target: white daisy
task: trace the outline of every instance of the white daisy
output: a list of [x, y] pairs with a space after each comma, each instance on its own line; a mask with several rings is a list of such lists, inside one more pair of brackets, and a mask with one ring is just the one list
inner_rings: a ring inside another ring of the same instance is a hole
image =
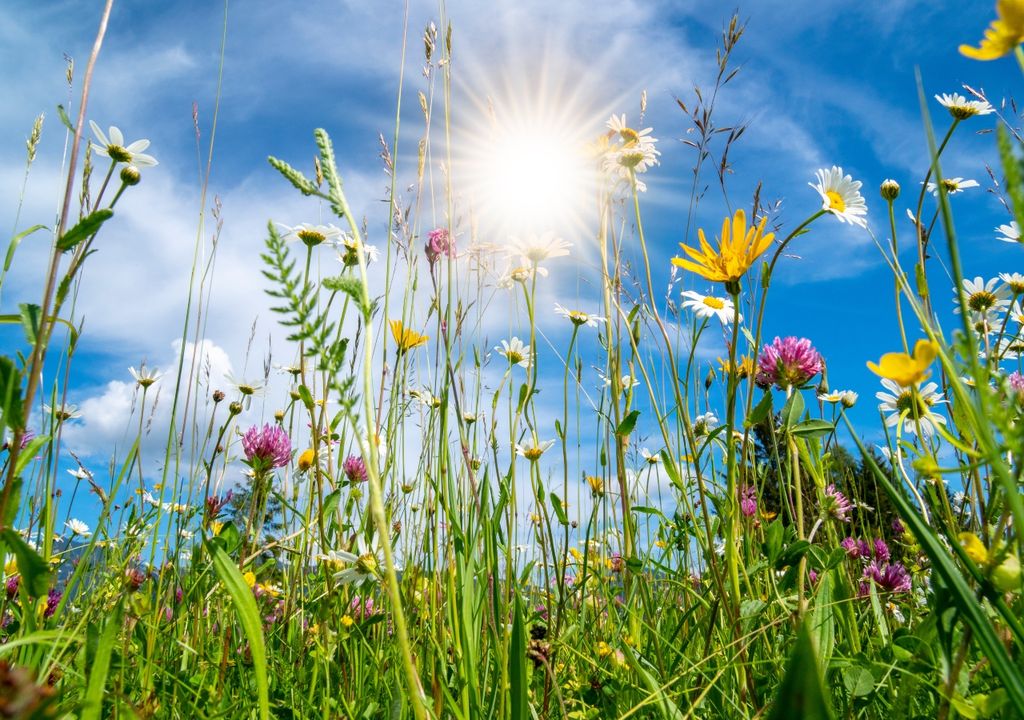
[[[621, 377], [620, 384], [623, 390], [630, 390], [636, 387], [640, 384], [640, 380], [630, 375], [626, 374]], [[611, 379], [604, 375], [602, 372], [598, 371], [599, 378], [600, 378], [605, 386], [611, 386]]]
[[555, 440], [548, 440], [535, 443], [524, 444], [515, 443], [515, 453], [523, 457], [532, 462], [536, 462], [544, 452], [551, 448], [555, 444]]
[[693, 431], [696, 437], [700, 437], [709, 433], [718, 422], [718, 418], [714, 413], [709, 411], [697, 416], [693, 420]]
[[[963, 291], [967, 298], [967, 306], [973, 317], [977, 319], [984, 317], [991, 318], [1009, 307], [1011, 292], [1008, 286], [1004, 285], [996, 287], [999, 282], [999, 278], [992, 278], [986, 282], [979, 276], [973, 280], [963, 279]], [[959, 296], [954, 294], [955, 313], [960, 314]]]
[[657, 139], [650, 136], [652, 129], [648, 128], [638, 131], [626, 125], [626, 115], [617, 116], [613, 114], [607, 123], [610, 130], [617, 135], [620, 143], [610, 145], [604, 157], [604, 170], [629, 181], [631, 173], [639, 175], [660, 161], [656, 158], [661, 154], [655, 147]]
[[501, 346], [496, 346], [495, 350], [509, 361], [509, 365], [519, 365], [524, 368], [529, 368], [531, 360], [531, 349], [527, 346], [517, 337], [512, 337], [511, 341], [501, 340]]
[[957, 93], [945, 94], [939, 95], [935, 95], [935, 99], [944, 107], [947, 109], [952, 117], [958, 120], [963, 120], [976, 115], [986, 115], [994, 112], [994, 108], [986, 101], [982, 100], [968, 100], [963, 96]]
[[682, 307], [691, 309], [699, 318], [717, 317], [722, 324], [728, 324], [732, 322], [735, 308], [733, 302], [728, 298], [702, 295], [694, 291], [685, 291], [680, 294], [684, 300]]
[[83, 467], [79, 466], [78, 468], [74, 470], [68, 469], [67, 472], [73, 477], [78, 480], [86, 480], [92, 478], [93, 474]]
[[878, 392], [875, 397], [881, 402], [879, 409], [884, 413], [888, 413], [885, 424], [889, 427], [896, 427], [902, 423], [903, 432], [907, 434], [916, 434], [919, 426], [923, 438], [928, 439], [935, 434], [935, 426], [939, 424], [945, 425], [946, 419], [942, 415], [932, 412], [932, 406], [947, 402], [937, 391], [938, 384], [930, 382], [922, 387], [901, 387], [891, 380], [886, 378], [880, 381], [889, 392]]
[[1015, 221], [1012, 221], [1008, 224], [1001, 225], [996, 228], [997, 235], [996, 239], [1002, 241], [1016, 243], [1020, 242], [1021, 236], [1021, 232], [1019, 224]]
[[147, 370], [144, 364], [137, 370], [133, 367], [129, 367], [129, 372], [136, 381], [137, 385], [145, 389], [154, 384], [163, 374], [155, 370]]
[[861, 182], [853, 180], [851, 175], [844, 175], [841, 167], [832, 166], [831, 170], [821, 169], [816, 171], [817, 183], [809, 183], [819, 194], [823, 200], [822, 209], [835, 215], [840, 221], [847, 222], [866, 228], [867, 224], [866, 217], [867, 209], [866, 204], [860, 192]]
[[87, 538], [91, 536], [91, 531], [87, 524], [77, 519], [74, 518], [67, 521], [65, 525], [72, 534]]
[[[1018, 334], [1016, 337], [1005, 337], [1000, 340], [995, 349], [995, 355], [1001, 360], [1015, 360], [1024, 357], [1024, 337]], [[978, 354], [984, 358], [984, 352]]]
[[361, 534], [357, 539], [355, 553], [341, 550], [333, 550], [326, 554], [320, 556], [321, 561], [333, 568], [339, 567], [345, 563], [351, 566], [340, 570], [334, 574], [334, 579], [344, 585], [352, 584], [358, 586], [368, 582], [373, 582], [379, 580], [378, 571], [379, 563], [376, 551], [368, 547]]
[[1018, 273], [999, 273], [999, 279], [1003, 281], [1010, 292], [1014, 295], [1024, 295], [1024, 274]]
[[[353, 267], [358, 265], [358, 253], [360, 242], [354, 237], [347, 233], [342, 232], [339, 239], [334, 243], [338, 253], [338, 261], [347, 267]], [[362, 247], [365, 254], [367, 263], [371, 263], [376, 262], [379, 258], [379, 252], [375, 246], [362, 243]]]
[[521, 256], [526, 265], [535, 266], [548, 259], [569, 255], [568, 248], [572, 247], [572, 243], [567, 242], [549, 231], [539, 235], [534, 234], [521, 238], [513, 236], [510, 240], [512, 254]]
[[500, 276], [495, 286], [500, 289], [511, 289], [518, 283], [524, 283], [536, 274], [542, 277], [547, 277], [548, 272], [544, 267], [538, 266], [517, 266], [511, 268]]
[[149, 139], [141, 139], [126, 145], [122, 131], [114, 125], [109, 128], [108, 134], [104, 134], [100, 128], [94, 121], [90, 121], [90, 125], [97, 139], [98, 143], [95, 151], [97, 155], [107, 157], [116, 162], [141, 167], [152, 167], [158, 164], [157, 160], [151, 156], [142, 152], [149, 147], [150, 143]]
[[557, 303], [555, 305], [555, 313], [569, 320], [577, 327], [584, 325], [591, 327], [596, 327], [600, 323], [607, 322], [607, 319], [603, 317], [576, 310], [570, 310]]
[[332, 224], [324, 225], [315, 225], [307, 223], [302, 223], [292, 227], [283, 224], [279, 224], [284, 232], [284, 239], [288, 242], [297, 240], [311, 248], [330, 241], [332, 242], [341, 237], [342, 231]]
[[72, 404], [63, 403], [55, 409], [46, 404], [43, 405], [44, 412], [48, 414], [53, 415], [57, 422], [62, 422], [73, 419], [78, 419], [82, 417], [76, 405]]
[[649, 449], [643, 446], [640, 450], [641, 456], [647, 464], [652, 465], [658, 464], [661, 460], [659, 452], [651, 453]]
[[[943, 179], [942, 184], [948, 195], [956, 194], [968, 188], [978, 187], [980, 185], [974, 180], [957, 177]], [[927, 184], [927, 190], [938, 197], [938, 185], [932, 181]]]
[[826, 393], [820, 393], [816, 396], [820, 402], [827, 402], [833, 404], [839, 403], [848, 408], [852, 408], [855, 404], [859, 396], [856, 392], [848, 390], [834, 391]]
[[223, 375], [228, 383], [232, 385], [245, 397], [258, 397], [263, 395], [265, 388], [264, 384], [261, 380], [244, 378], [239, 376], [235, 376], [231, 371]]

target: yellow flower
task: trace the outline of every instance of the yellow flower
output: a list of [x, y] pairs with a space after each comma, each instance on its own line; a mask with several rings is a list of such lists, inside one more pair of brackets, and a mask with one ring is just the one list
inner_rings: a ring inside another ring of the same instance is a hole
[[[744, 356], [737, 361], [736, 368], [738, 378], [742, 380], [754, 374], [754, 362], [751, 356]], [[729, 359], [718, 358], [718, 362], [720, 366], [720, 373], [724, 376], [729, 375], [731, 367]]]
[[340, 623], [343, 627], [348, 628], [352, 626], [355, 621], [350, 615], [346, 614], [342, 616]]
[[251, 589], [253, 588], [256, 582], [256, 577], [254, 573], [250, 571], [243, 574], [243, 579], [248, 587]]
[[397, 344], [399, 353], [403, 353], [422, 345], [426, 344], [428, 337], [417, 332], [411, 329], [405, 328], [400, 320], [395, 319], [390, 321], [390, 326], [392, 334]]
[[974, 533], [968, 532], [963, 532], [958, 535], [958, 539], [965, 552], [969, 558], [979, 565], [984, 565], [988, 563], [989, 559], [989, 554], [983, 543]]
[[935, 358], [938, 352], [938, 346], [935, 342], [923, 339], [916, 342], [913, 357], [905, 353], [888, 353], [882, 356], [878, 364], [868, 362], [867, 366], [877, 375], [891, 380], [904, 387], [915, 385], [929, 376], [928, 368]]
[[606, 657], [612, 653], [612, 649], [607, 642], [603, 641], [597, 642], [596, 651], [598, 657], [602, 658]]
[[297, 465], [300, 472], [306, 472], [313, 466], [315, 458], [315, 454], [312, 448], [310, 448], [302, 452], [299, 456], [297, 461]]
[[209, 523], [209, 526], [214, 536], [218, 536], [221, 532], [224, 526], [224, 522], [214, 520]]
[[996, 7], [997, 17], [984, 32], [984, 36], [977, 48], [964, 44], [959, 47], [960, 53], [969, 58], [986, 61], [1002, 57], [1012, 52], [1024, 39], [1024, 0], [997, 0]]
[[758, 226], [747, 227], [745, 212], [739, 208], [732, 219], [724, 218], [718, 250], [713, 249], [706, 240], [703, 229], [697, 230], [701, 247], [700, 251], [680, 243], [682, 249], [692, 260], [681, 258], [672, 258], [673, 264], [696, 273], [709, 280], [726, 283], [734, 283], [740, 280], [759, 256], [765, 252], [774, 239], [774, 233], [762, 234], [768, 218], [763, 218]]

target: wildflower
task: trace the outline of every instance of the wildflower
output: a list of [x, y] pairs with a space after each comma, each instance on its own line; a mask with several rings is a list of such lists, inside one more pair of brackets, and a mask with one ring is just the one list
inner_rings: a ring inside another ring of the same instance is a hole
[[1007, 381], [1009, 389], [1012, 391], [1018, 400], [1024, 400], [1024, 375], [1017, 371], [1015, 371], [1008, 376]]
[[876, 374], [897, 384], [904, 387], [915, 385], [927, 378], [929, 374], [928, 368], [938, 353], [938, 344], [932, 341], [921, 339], [916, 342], [913, 356], [903, 353], [888, 353], [882, 356], [878, 364], [868, 362], [867, 366]]
[[84, 538], [87, 538], [91, 536], [91, 532], [87, 524], [77, 519], [70, 519], [64, 525], [71, 531], [72, 535], [78, 535]]
[[1024, 274], [1018, 273], [1000, 273], [998, 278], [1005, 283], [1008, 290], [1014, 295], [1024, 295]]
[[[631, 390], [640, 384], [640, 380], [630, 375], [626, 374], [620, 378], [620, 387], [625, 391]], [[598, 375], [605, 386], [610, 387], [612, 384], [612, 379], [606, 376], [599, 371]]]
[[510, 341], [502, 340], [500, 347], [496, 346], [495, 350], [507, 359], [510, 365], [519, 365], [524, 368], [529, 368], [531, 360], [531, 349], [524, 344], [518, 337], [512, 337]]
[[68, 469], [67, 472], [73, 477], [77, 480], [87, 480], [93, 477], [93, 474], [82, 466], [80, 466], [74, 470]]
[[43, 405], [44, 412], [53, 416], [58, 423], [61, 423], [69, 420], [82, 418], [82, 416], [76, 405], [62, 403], [58, 408], [52, 408], [46, 404]]
[[700, 318], [717, 317], [722, 324], [728, 324], [732, 322], [734, 313], [734, 303], [729, 299], [702, 295], [694, 291], [685, 291], [680, 294], [685, 299], [681, 306], [691, 309]]
[[153, 370], [147, 371], [143, 364], [138, 371], [134, 367], [130, 367], [129, 371], [135, 380], [138, 386], [146, 389], [153, 385], [162, 375], [160, 372]]
[[259, 380], [249, 379], [236, 376], [233, 373], [229, 372], [224, 375], [226, 380], [238, 390], [238, 392], [246, 398], [259, 397], [264, 393], [265, 387], [263, 382]]
[[850, 512], [852, 505], [845, 495], [836, 488], [835, 484], [829, 484], [824, 492], [824, 497], [820, 507], [823, 516], [829, 516], [841, 522], [850, 522]]
[[757, 496], [755, 487], [748, 485], [739, 487], [740, 509], [742, 514], [748, 518], [757, 514]]
[[343, 235], [342, 231], [332, 224], [324, 225], [315, 225], [307, 223], [301, 223], [293, 227], [282, 225], [285, 241], [299, 240], [310, 249], [326, 242], [335, 240]]
[[351, 627], [355, 622], [355, 621], [351, 616], [346, 613], [342, 617], [340, 621], [341, 625], [345, 628]]
[[308, 448], [299, 455], [297, 459], [297, 467], [300, 472], [306, 472], [310, 470], [316, 459], [316, 454], [312, 448]]
[[538, 461], [543, 453], [555, 444], [555, 440], [547, 440], [526, 445], [519, 443], [515, 443], [515, 450], [516, 454], [521, 456], [532, 462]]
[[[335, 247], [338, 252], [338, 261], [342, 263], [345, 267], [353, 267], [358, 265], [358, 254], [360, 246], [360, 241], [353, 236], [345, 232], [341, 232], [340, 237], [335, 243]], [[379, 252], [375, 246], [363, 243], [361, 244], [367, 263], [376, 262], [379, 258]]]
[[432, 265], [442, 256], [450, 258], [454, 258], [456, 254], [455, 245], [447, 228], [437, 228], [428, 232], [428, 239], [426, 245], [425, 251], [428, 262]]
[[[598, 476], [586, 476], [586, 481], [590, 488], [592, 493], [596, 497], [602, 497], [604, 494], [604, 482], [602, 478]], [[571, 549], [575, 551], [575, 548]]]
[[[905, 567], [899, 563], [880, 565], [873, 560], [864, 570], [863, 577], [865, 581], [869, 580], [874, 581], [882, 591], [897, 593], [909, 592], [912, 586], [910, 576]], [[863, 582], [860, 589], [862, 595], [868, 594], [867, 582]]]
[[844, 175], [842, 169], [836, 165], [829, 170], [821, 169], [816, 171], [817, 183], [809, 183], [820, 195], [823, 203], [822, 210], [832, 213], [841, 221], [857, 225], [866, 229], [866, 217], [867, 209], [866, 204], [859, 190], [862, 184], [860, 181], [854, 181], [851, 175]]
[[596, 653], [600, 658], [604, 658], [612, 654], [613, 650], [606, 641], [601, 641], [597, 643], [596, 649]]
[[292, 452], [290, 440], [284, 429], [276, 425], [265, 424], [261, 427], [253, 426], [244, 435], [242, 441], [243, 450], [248, 464], [256, 471], [264, 471], [285, 466], [291, 460]]
[[593, 327], [597, 327], [599, 323], [607, 322], [606, 318], [581, 311], [575, 310], [570, 310], [556, 303], [555, 306], [555, 313], [569, 320], [577, 327], [584, 326]]
[[206, 517], [211, 519], [217, 517], [230, 503], [234, 492], [229, 490], [223, 497], [212, 495], [206, 498], [205, 503]]
[[8, 577], [5, 583], [5, 588], [7, 599], [10, 600], [14, 599], [18, 594], [20, 583], [20, 575], [13, 575]]
[[846, 408], [852, 408], [855, 404], [859, 396], [857, 392], [846, 390], [841, 391], [833, 391], [826, 393], [820, 393], [816, 396], [820, 402], [827, 402], [833, 404], [841, 404]]
[[248, 571], [243, 574], [243, 580], [247, 586], [251, 589], [255, 588], [256, 582], [256, 575], [252, 571]]
[[651, 453], [648, 448], [642, 447], [640, 450], [640, 455], [648, 465], [655, 465], [659, 463], [661, 458], [659, 453]]
[[982, 100], [968, 100], [963, 96], [957, 93], [936, 95], [935, 98], [941, 105], [947, 109], [952, 117], [957, 120], [964, 120], [977, 115], [986, 115], [994, 112], [994, 108], [986, 101]]
[[43, 618], [49, 618], [54, 615], [61, 601], [63, 592], [55, 589], [49, 589], [46, 605], [43, 614]]
[[677, 266], [694, 272], [708, 280], [726, 283], [728, 290], [739, 289], [729, 287], [739, 281], [760, 255], [764, 253], [774, 240], [774, 233], [763, 234], [768, 218], [762, 218], [758, 226], [747, 227], [745, 211], [738, 209], [732, 219], [724, 219], [717, 252], [707, 243], [703, 229], [698, 229], [698, 238], [700, 242], [700, 251], [680, 243], [681, 249], [692, 259], [672, 258], [672, 263]]
[[367, 480], [367, 469], [364, 461], [362, 457], [357, 455], [349, 455], [342, 464], [342, 472], [351, 484], [358, 484]]
[[701, 437], [705, 435], [712, 429], [714, 425], [718, 423], [718, 418], [714, 413], [709, 411], [695, 417], [693, 423], [693, 432], [696, 437]]
[[996, 228], [997, 235], [996, 239], [1006, 242], [1019, 243], [1021, 236], [1021, 232], [1019, 224], [1015, 221], [1012, 221], [1008, 224], [1001, 225]]
[[130, 592], [138, 591], [144, 583], [147, 578], [146, 574], [140, 569], [136, 567], [130, 567], [125, 572], [125, 580]]
[[856, 539], [852, 537], [848, 537], [840, 542], [840, 546], [845, 550], [848, 556], [854, 559], [862, 557], [867, 557], [870, 551], [865, 541]]
[[732, 367], [728, 358], [718, 358], [719, 370], [723, 375], [735, 374], [742, 380], [752, 375], [755, 371], [753, 358], [749, 356], [744, 356], [736, 363], [736, 367]]
[[[947, 178], [942, 180], [942, 185], [948, 195], [956, 194], [968, 188], [978, 187], [980, 185], [974, 180], [957, 177], [955, 178]], [[938, 185], [932, 181], [927, 184], [927, 190], [937, 197], [939, 193]]]
[[338, 550], [332, 552], [323, 558], [331, 565], [346, 563], [352, 565], [334, 574], [335, 580], [344, 585], [351, 584], [358, 586], [368, 581], [374, 581], [378, 579], [377, 569], [379, 565], [376, 552], [368, 547], [363, 537], [358, 536], [356, 546], [356, 553]]
[[887, 179], [880, 185], [880, 193], [883, 199], [891, 202], [898, 198], [901, 188], [897, 181], [891, 179]]
[[[986, 282], [979, 276], [973, 280], [963, 279], [963, 289], [968, 309], [975, 317], [986, 317], [1004, 310], [1010, 305], [1010, 288], [1004, 285], [997, 288], [998, 278], [992, 278]], [[955, 294], [954, 299], [956, 305], [954, 312], [960, 314], [959, 296]]]
[[391, 335], [398, 346], [398, 354], [400, 355], [420, 346], [421, 345], [426, 345], [429, 338], [425, 335], [421, 335], [411, 328], [404, 327], [401, 320], [393, 320], [390, 322], [391, 328]]
[[772, 343], [763, 347], [758, 360], [757, 382], [763, 386], [774, 385], [780, 389], [802, 386], [822, 370], [823, 365], [821, 356], [813, 347], [808, 339], [789, 336], [784, 339], [776, 337]]
[[[612, 115], [607, 124], [612, 138], [617, 134], [621, 144], [609, 144], [603, 155], [603, 170], [628, 180], [644, 172], [650, 167], [657, 164], [660, 153], [655, 147], [657, 139], [651, 136], [652, 128], [648, 128], [638, 131], [626, 125], [626, 115]], [[645, 191], [646, 187], [642, 182], [636, 181], [637, 191]]]
[[876, 398], [882, 402], [879, 408], [882, 413], [890, 413], [886, 419], [887, 427], [894, 427], [903, 422], [903, 431], [909, 434], [916, 434], [919, 426], [921, 435], [926, 439], [931, 437], [935, 431], [935, 426], [946, 422], [945, 417], [931, 411], [934, 405], [946, 402], [936, 390], [938, 386], [933, 382], [919, 388], [916, 384], [912, 387], [900, 386], [891, 379], [884, 378], [881, 383], [890, 393], [880, 392], [876, 393]]
[[158, 164], [156, 159], [142, 152], [149, 147], [150, 143], [149, 139], [141, 139], [126, 145], [122, 131], [115, 126], [109, 127], [108, 134], [104, 134], [100, 128], [94, 121], [90, 121], [90, 125], [98, 142], [96, 150], [96, 154], [103, 157], [108, 157], [116, 163], [121, 163], [133, 165], [137, 167], [152, 167]]
[[1024, 0], [997, 0], [996, 7], [997, 19], [991, 22], [977, 48], [965, 44], [959, 45], [959, 52], [969, 58], [986, 61], [1002, 57], [1012, 52], [1024, 39]]
[[891, 556], [890, 549], [883, 539], [879, 538], [874, 540], [873, 545], [874, 557], [883, 562], [888, 562]]

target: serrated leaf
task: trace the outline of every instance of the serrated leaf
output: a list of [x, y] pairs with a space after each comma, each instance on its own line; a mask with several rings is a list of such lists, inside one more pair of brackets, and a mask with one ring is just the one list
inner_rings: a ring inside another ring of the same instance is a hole
[[640, 414], [640, 410], [631, 410], [620, 422], [616, 430], [616, 435], [620, 437], [626, 437], [634, 430], [637, 420]]
[[25, 303], [19, 304], [19, 312], [27, 340], [30, 345], [35, 345], [37, 340], [41, 314], [41, 307], [35, 304]]
[[798, 391], [794, 391], [785, 404], [781, 413], [781, 420], [784, 428], [791, 428], [800, 422], [805, 407], [802, 393]]
[[99, 230], [103, 223], [110, 219], [114, 214], [112, 210], [104, 208], [96, 211], [83, 218], [74, 226], [60, 237], [57, 242], [57, 249], [61, 251], [66, 252], [93, 235]]

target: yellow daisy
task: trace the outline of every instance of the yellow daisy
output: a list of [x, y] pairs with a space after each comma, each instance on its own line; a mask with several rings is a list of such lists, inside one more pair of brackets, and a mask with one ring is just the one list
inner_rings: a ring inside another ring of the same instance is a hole
[[690, 259], [680, 258], [672, 258], [672, 263], [677, 266], [696, 273], [709, 280], [726, 283], [737, 283], [750, 268], [759, 256], [765, 252], [774, 239], [774, 233], [763, 234], [767, 218], [762, 218], [760, 225], [748, 227], [744, 210], [738, 209], [732, 219], [724, 218], [718, 250], [714, 250], [707, 241], [703, 229], [697, 230], [701, 248], [699, 251], [680, 243], [680, 246]]

